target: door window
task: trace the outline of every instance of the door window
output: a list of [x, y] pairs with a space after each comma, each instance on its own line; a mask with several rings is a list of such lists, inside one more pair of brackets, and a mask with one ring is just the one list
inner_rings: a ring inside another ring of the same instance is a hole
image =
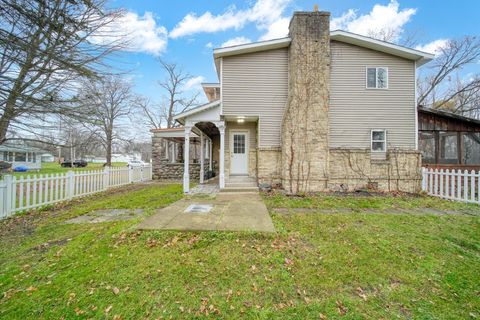
[[244, 154], [245, 152], [245, 134], [234, 134], [233, 137], [233, 153], [236, 154]]

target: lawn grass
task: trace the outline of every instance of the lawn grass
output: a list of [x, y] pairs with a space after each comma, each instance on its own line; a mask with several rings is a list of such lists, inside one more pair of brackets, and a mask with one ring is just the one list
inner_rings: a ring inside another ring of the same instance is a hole
[[[464, 319], [480, 317], [480, 216], [467, 214], [424, 215], [420, 214], [368, 214], [363, 209], [353, 213], [323, 214], [313, 212], [298, 214], [271, 214], [278, 232], [274, 235], [250, 233], [212, 232], [195, 233], [181, 232], [138, 231], [133, 228], [139, 220], [110, 223], [69, 225], [60, 223], [66, 219], [100, 208], [144, 208], [148, 214], [182, 197], [180, 185], [150, 186], [121, 188], [114, 192], [79, 200], [58, 210], [29, 214], [0, 224], [0, 278], [0, 319], [101, 318], [115, 319], [244, 318], [267, 319], [347, 319], [378, 318]], [[463, 209], [445, 201], [427, 198], [395, 197], [338, 197], [325, 203], [323, 196], [303, 198], [311, 208], [352, 207], [361, 202], [364, 208], [402, 205], [407, 208], [422, 204], [448, 210]], [[280, 195], [264, 198], [269, 207], [300, 207], [300, 200]]]
[[[103, 163], [88, 163], [87, 167], [79, 168], [75, 168], [63, 167], [58, 163], [42, 163], [42, 169], [38, 170], [39, 171], [34, 170], [26, 172], [12, 172], [11, 174], [18, 177], [23, 176], [29, 176], [43, 174], [50, 174], [65, 173], [71, 170], [75, 171], [98, 170], [103, 170]], [[114, 162], [111, 166], [126, 166], [128, 163], [120, 162]]]
[[299, 208], [322, 209], [350, 209], [354, 211], [360, 211], [366, 209], [384, 210], [397, 209], [406, 209], [429, 208], [441, 210], [449, 210], [460, 211], [466, 213], [473, 213], [480, 214], [480, 205], [453, 201], [446, 201], [439, 198], [424, 195], [406, 194], [388, 194], [346, 193], [335, 194], [327, 193], [320, 193], [303, 196], [288, 196], [280, 192], [274, 192], [264, 196], [267, 205], [271, 208]]

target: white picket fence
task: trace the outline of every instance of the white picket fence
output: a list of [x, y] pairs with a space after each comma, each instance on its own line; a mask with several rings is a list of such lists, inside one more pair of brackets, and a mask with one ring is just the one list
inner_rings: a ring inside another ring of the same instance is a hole
[[137, 182], [148, 181], [152, 179], [152, 168], [150, 164], [148, 166], [131, 168], [127, 167], [107, 167], [103, 170], [73, 171], [69, 171], [66, 173], [25, 176], [17, 177], [10, 175], [6, 175], [0, 182], [0, 219], [13, 215], [17, 212], [31, 209], [107, 190], [108, 188], [115, 187]]
[[455, 170], [442, 170], [427, 168], [422, 168], [422, 190], [430, 195], [442, 198], [447, 199], [471, 203], [476, 203], [480, 204], [480, 172]]

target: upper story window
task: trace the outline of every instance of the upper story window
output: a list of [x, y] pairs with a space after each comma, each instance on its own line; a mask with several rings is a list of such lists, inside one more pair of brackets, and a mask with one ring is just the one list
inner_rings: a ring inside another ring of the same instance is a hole
[[386, 152], [386, 130], [382, 130], [376, 129], [371, 131], [371, 148], [372, 152]]
[[388, 68], [384, 67], [367, 67], [366, 74], [367, 89], [388, 89]]

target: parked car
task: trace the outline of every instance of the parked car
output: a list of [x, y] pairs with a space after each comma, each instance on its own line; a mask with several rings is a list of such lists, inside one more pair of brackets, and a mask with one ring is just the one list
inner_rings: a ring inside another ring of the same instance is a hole
[[[81, 160], [74, 160], [73, 163], [73, 167], [87, 167], [88, 164], [87, 161], [83, 160], [79, 159]], [[72, 162], [69, 160], [65, 160], [67, 161], [63, 161], [61, 164], [62, 167], [72, 167]]]
[[148, 164], [140, 160], [132, 160], [128, 162], [128, 167], [143, 167], [147, 165]]
[[15, 167], [14, 167], [13, 171], [16, 172], [26, 172], [30, 169], [26, 166], [17, 166]]

